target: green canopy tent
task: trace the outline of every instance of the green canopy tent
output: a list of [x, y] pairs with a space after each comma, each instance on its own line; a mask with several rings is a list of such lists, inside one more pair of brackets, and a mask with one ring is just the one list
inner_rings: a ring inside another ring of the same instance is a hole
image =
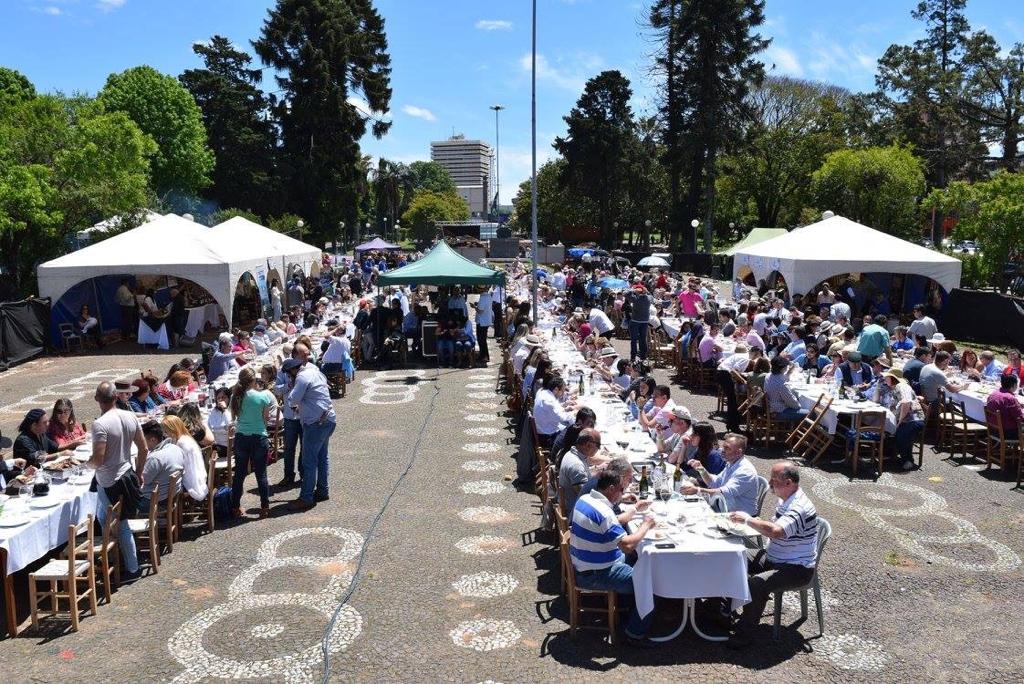
[[787, 233], [788, 231], [783, 228], [753, 228], [744, 238], [727, 250], [716, 253], [722, 256], [734, 256], [737, 252]]
[[503, 285], [505, 281], [505, 273], [478, 265], [456, 252], [445, 241], [440, 241], [422, 258], [410, 264], [382, 275], [378, 280], [379, 286], [414, 284], [423, 285]]

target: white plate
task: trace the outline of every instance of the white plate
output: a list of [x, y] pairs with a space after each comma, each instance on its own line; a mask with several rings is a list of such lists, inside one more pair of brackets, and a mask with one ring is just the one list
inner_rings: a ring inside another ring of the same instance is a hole
[[54, 507], [60, 504], [61, 500], [49, 495], [44, 497], [34, 497], [29, 504], [32, 509], [45, 509]]
[[30, 518], [23, 514], [18, 514], [16, 515], [11, 515], [0, 517], [0, 528], [9, 528], [18, 527], [30, 522]]

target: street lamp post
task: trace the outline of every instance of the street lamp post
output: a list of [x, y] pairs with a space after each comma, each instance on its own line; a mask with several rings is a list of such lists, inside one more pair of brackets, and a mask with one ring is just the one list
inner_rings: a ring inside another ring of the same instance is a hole
[[496, 132], [495, 141], [495, 194], [494, 211], [495, 221], [499, 220], [500, 216], [499, 208], [500, 202], [500, 139], [499, 114], [505, 107], [501, 105], [493, 105], [489, 108], [495, 112], [495, 128]]
[[531, 72], [531, 172], [531, 232], [533, 253], [532, 290], [532, 301], [534, 320], [538, 320], [538, 289], [537, 274], [538, 243], [537, 206], [538, 198], [536, 172], [537, 160], [536, 119], [536, 78], [537, 56], [537, 0], [532, 1], [532, 49]]
[[700, 225], [700, 221], [697, 219], [693, 219], [690, 224], [692, 229], [693, 245], [695, 253], [698, 247], [697, 236], [697, 230]]
[[299, 239], [301, 242], [303, 239], [303, 233], [304, 221], [300, 218], [296, 223]]
[[[347, 237], [345, 233], [345, 221], [339, 221], [339, 242], [343, 242], [347, 244]], [[336, 243], [335, 254], [336, 258], [338, 255], [338, 248]]]
[[383, 218], [383, 234], [382, 236], [384, 240], [387, 240], [388, 235], [387, 230], [388, 217], [386, 216], [384, 217]]
[[642, 239], [644, 246], [648, 246], [650, 244], [651, 234], [651, 229], [652, 223], [648, 218], [645, 222], [645, 233]]

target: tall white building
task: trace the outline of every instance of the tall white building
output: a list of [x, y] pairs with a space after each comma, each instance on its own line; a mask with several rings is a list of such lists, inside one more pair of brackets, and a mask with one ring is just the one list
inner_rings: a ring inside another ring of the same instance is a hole
[[471, 217], [486, 217], [494, 200], [496, 183], [494, 174], [493, 153], [491, 146], [481, 140], [468, 140], [461, 133], [443, 141], [431, 142], [431, 160], [440, 164], [447, 169], [456, 185], [458, 193], [469, 205]]

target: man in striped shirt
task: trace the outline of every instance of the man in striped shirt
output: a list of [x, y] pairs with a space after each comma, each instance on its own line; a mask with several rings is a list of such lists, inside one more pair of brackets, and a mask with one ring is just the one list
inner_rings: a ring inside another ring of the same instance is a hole
[[729, 642], [731, 648], [742, 648], [750, 645], [752, 632], [759, 622], [769, 597], [774, 591], [798, 588], [807, 584], [813, 576], [817, 557], [818, 533], [818, 521], [815, 508], [799, 486], [800, 475], [797, 466], [788, 460], [773, 464], [769, 481], [770, 488], [781, 499], [772, 522], [752, 517], [742, 511], [732, 512], [729, 517], [736, 522], [745, 523], [770, 539], [765, 550], [748, 550], [750, 603], [745, 606], [736, 627], [736, 632]]
[[[626, 561], [625, 555], [631, 553], [655, 523], [653, 517], [647, 516], [634, 534], [628, 534], [624, 527], [633, 516], [635, 510], [628, 506], [620, 516], [615, 514], [613, 507], [619, 503], [632, 478], [632, 468], [626, 459], [616, 459], [608, 464], [604, 471], [598, 475], [595, 488], [579, 497], [572, 512], [570, 534], [570, 553], [575, 572], [577, 586], [582, 589], [609, 591], [630, 595], [634, 594], [632, 577], [633, 569]], [[653, 643], [645, 638], [654, 611], [642, 619], [634, 607], [625, 630], [629, 645], [648, 647]], [[649, 502], [644, 501], [637, 503], [636, 510], [645, 510]]]

